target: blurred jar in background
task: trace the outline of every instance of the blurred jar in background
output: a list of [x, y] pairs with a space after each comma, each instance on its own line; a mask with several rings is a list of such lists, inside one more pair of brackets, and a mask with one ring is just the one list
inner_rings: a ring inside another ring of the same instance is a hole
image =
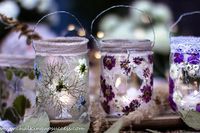
[[33, 112], [35, 104], [35, 96], [34, 83], [35, 85], [33, 66], [34, 59], [32, 58], [24, 57], [20, 56], [4, 55], [0, 55], [0, 107], [0, 118], [3, 120], [9, 120], [15, 124], [20, 124], [18, 123], [22, 122], [25, 117], [29, 117]]

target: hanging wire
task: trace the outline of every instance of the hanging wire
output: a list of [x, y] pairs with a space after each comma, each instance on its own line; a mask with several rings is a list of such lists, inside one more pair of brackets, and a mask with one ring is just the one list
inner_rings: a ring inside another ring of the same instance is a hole
[[[85, 34], [86, 32], [82, 24], [76, 16], [69, 12], [65, 11], [56, 11], [45, 15], [37, 21], [38, 22], [34, 25], [33, 29], [33, 33], [35, 31], [40, 22], [42, 22], [42, 20], [52, 15], [59, 14], [66, 14], [74, 18], [78, 23], [84, 32]], [[32, 40], [31, 39], [31, 43], [34, 45], [32, 45], [34, 49], [35, 52], [35, 46]]]
[[100, 45], [98, 41], [93, 35], [92, 32], [93, 34], [93, 28], [94, 24], [98, 18], [108, 11], [112, 10], [110, 9], [119, 8], [130, 8], [140, 12], [141, 13], [147, 16], [150, 22], [150, 23], [152, 30], [154, 37], [153, 35], [152, 48], [154, 46], [155, 42], [155, 31], [154, 30], [152, 21], [150, 16], [147, 15], [146, 12], [145, 12], [141, 10], [128, 5], [116, 5], [111, 7], [110, 7], [104, 10], [97, 15], [92, 21], [90, 29], [91, 35], [90, 35], [93, 40], [94, 40], [98, 47], [100, 47]]

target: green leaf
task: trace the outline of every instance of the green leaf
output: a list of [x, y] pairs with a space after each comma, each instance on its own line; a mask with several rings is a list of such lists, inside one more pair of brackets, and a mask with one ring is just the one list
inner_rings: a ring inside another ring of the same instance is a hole
[[6, 77], [8, 80], [12, 80], [13, 76], [13, 73], [11, 69], [7, 69], [6, 72]]
[[17, 124], [18, 124], [20, 120], [20, 116], [19, 115], [15, 109], [16, 108], [10, 107], [8, 107], [5, 112], [3, 118], [3, 120], [10, 120], [12, 123]]
[[38, 113], [35, 115], [29, 118], [24, 122], [17, 127], [14, 131], [13, 133], [47, 133], [49, 130], [50, 124], [48, 116], [46, 112], [41, 112], [39, 113]]
[[28, 79], [34, 80], [35, 76], [34, 77], [34, 73], [35, 72], [31, 71], [28, 76], [30, 78]]
[[112, 125], [105, 133], [119, 133], [121, 129], [123, 126], [123, 121], [124, 120], [120, 119]]
[[192, 111], [181, 110], [180, 108], [180, 112], [182, 116], [181, 117], [184, 122], [190, 127], [196, 130], [200, 130], [200, 113], [196, 111], [190, 110]]
[[13, 103], [13, 106], [19, 114], [19, 115], [23, 117], [25, 113], [25, 109], [30, 107], [31, 105], [30, 101], [23, 95], [21, 95], [17, 97], [16, 98]]
[[65, 127], [58, 130], [51, 132], [54, 133], [88, 133], [90, 126], [90, 122], [86, 123], [82, 123], [76, 122], [77, 123], [73, 123]]

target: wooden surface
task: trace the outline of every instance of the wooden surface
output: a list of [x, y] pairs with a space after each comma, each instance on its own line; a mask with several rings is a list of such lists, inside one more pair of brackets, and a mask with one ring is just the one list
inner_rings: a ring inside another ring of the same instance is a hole
[[[164, 116], [156, 117], [150, 120], [144, 120], [139, 124], [133, 124], [128, 127], [125, 127], [123, 130], [125, 131], [136, 130], [140, 131], [139, 130], [149, 129], [162, 131], [161, 130], [180, 130], [192, 130], [186, 126], [179, 116], [172, 115], [174, 116]], [[51, 127], [63, 127], [69, 125], [69, 124], [75, 122], [71, 120], [52, 120], [50, 121]], [[118, 120], [117, 118], [106, 118], [108, 122], [107, 124], [107, 128], [112, 125], [112, 124]]]

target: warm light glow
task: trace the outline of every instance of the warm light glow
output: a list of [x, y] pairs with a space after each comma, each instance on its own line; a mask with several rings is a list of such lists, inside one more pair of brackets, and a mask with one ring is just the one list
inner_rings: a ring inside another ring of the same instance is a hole
[[79, 29], [78, 31], [78, 35], [81, 36], [85, 36], [86, 34], [84, 30], [83, 29]]
[[135, 33], [133, 34], [135, 38], [139, 39], [143, 39], [145, 36], [145, 31], [142, 29], [137, 29], [133, 32]]
[[196, 90], [194, 91], [194, 95], [198, 95], [199, 92]]
[[115, 87], [118, 88], [121, 83], [122, 82], [120, 77], [118, 77], [115, 83]]
[[68, 31], [72, 31], [75, 30], [75, 25], [71, 24], [69, 24], [68, 27]]
[[96, 59], [100, 59], [101, 57], [101, 53], [98, 51], [94, 53], [94, 55]]
[[104, 32], [100, 31], [98, 32], [97, 33], [97, 37], [99, 38], [103, 38], [104, 36]]
[[68, 107], [72, 107], [76, 100], [77, 99], [71, 96], [71, 95], [64, 91], [61, 91], [58, 95], [59, 99], [63, 104], [64, 105]]

